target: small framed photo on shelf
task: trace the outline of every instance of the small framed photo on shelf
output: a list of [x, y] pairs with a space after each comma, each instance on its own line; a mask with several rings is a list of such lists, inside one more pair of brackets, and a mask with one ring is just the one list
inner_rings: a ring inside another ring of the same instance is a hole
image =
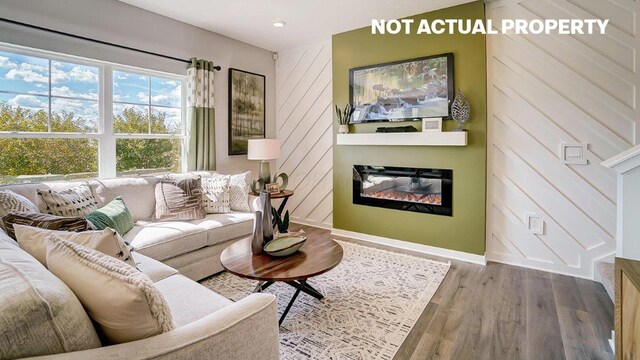
[[268, 192], [273, 194], [274, 193], [279, 193], [280, 191], [280, 185], [277, 183], [268, 183], [267, 185], [266, 183], [265, 190]]
[[442, 132], [442, 118], [423, 118], [422, 121], [422, 132]]

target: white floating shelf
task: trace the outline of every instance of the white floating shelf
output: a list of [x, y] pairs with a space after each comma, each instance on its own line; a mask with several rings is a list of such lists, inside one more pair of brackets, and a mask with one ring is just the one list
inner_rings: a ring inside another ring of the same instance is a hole
[[337, 134], [337, 145], [357, 145], [398, 146], [467, 146], [467, 132], [445, 131], [447, 132], [424, 132], [402, 133], [367, 133]]

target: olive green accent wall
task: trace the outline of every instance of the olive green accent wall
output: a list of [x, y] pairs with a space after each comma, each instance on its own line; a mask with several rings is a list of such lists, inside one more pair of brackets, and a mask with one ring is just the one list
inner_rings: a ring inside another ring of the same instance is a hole
[[[450, 52], [454, 52], [454, 77], [456, 89], [461, 89], [470, 102], [472, 113], [471, 119], [464, 127], [468, 129], [469, 145], [464, 147], [396, 146], [347, 146], [335, 144], [338, 124], [334, 124], [333, 169], [333, 224], [335, 228], [482, 255], [485, 251], [486, 157], [486, 77], [485, 36], [452, 34], [432, 35], [414, 34], [420, 19], [485, 19], [484, 2], [479, 1], [410, 17], [416, 20], [412, 35], [372, 35], [369, 27], [334, 35], [332, 40], [333, 60], [333, 103], [343, 107], [349, 100], [349, 68]], [[453, 216], [449, 217], [357, 205], [352, 204], [352, 168], [354, 164], [453, 169]], [[391, 126], [390, 122], [350, 126], [350, 132], [363, 133], [374, 132], [377, 126]], [[444, 120], [443, 130], [451, 130], [457, 124], [452, 120]], [[407, 123], [420, 129], [420, 122], [411, 122]]]

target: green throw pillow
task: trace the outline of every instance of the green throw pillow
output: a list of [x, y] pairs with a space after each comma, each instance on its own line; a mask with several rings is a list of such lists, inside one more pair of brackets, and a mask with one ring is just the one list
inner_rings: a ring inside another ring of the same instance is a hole
[[86, 214], [86, 219], [92, 223], [97, 230], [102, 230], [108, 227], [114, 229], [121, 235], [123, 235], [133, 228], [133, 219], [121, 196], [116, 198], [103, 207], [87, 215]]

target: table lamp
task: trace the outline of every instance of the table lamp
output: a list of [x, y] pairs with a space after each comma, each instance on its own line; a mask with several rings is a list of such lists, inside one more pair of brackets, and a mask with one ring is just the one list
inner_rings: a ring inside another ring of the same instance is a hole
[[280, 141], [277, 139], [249, 139], [248, 142], [247, 158], [250, 160], [259, 160], [261, 161], [260, 165], [259, 178], [263, 180], [265, 184], [272, 183], [269, 160], [274, 160], [279, 158], [281, 154], [280, 147]]

